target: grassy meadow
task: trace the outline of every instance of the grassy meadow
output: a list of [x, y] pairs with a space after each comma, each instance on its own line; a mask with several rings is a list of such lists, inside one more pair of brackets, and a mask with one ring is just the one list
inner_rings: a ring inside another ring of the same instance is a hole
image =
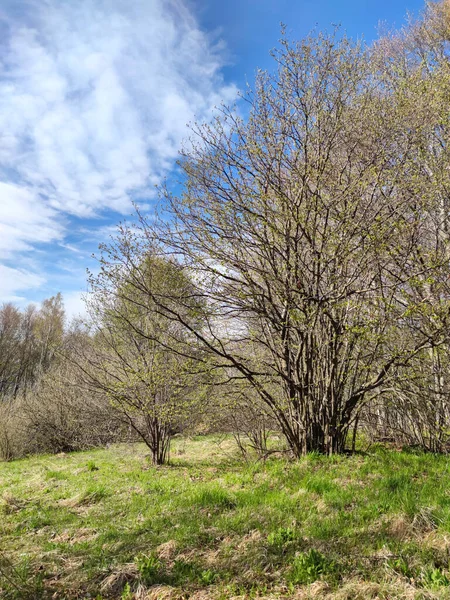
[[356, 455], [327, 458], [315, 454], [293, 463], [280, 457], [246, 463], [239, 456], [231, 438], [205, 437], [174, 440], [170, 466], [151, 467], [143, 445], [118, 445], [110, 448], [77, 453], [35, 457], [0, 464], [0, 598], [7, 600], [96, 598], [129, 600], [160, 599], [225, 600], [233, 598], [364, 599], [415, 599], [450, 598], [450, 465], [448, 457], [376, 447]]

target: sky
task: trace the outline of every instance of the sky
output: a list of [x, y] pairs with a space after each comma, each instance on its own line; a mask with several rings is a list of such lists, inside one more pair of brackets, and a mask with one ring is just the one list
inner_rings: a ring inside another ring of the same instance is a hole
[[37, 303], [61, 291], [69, 318], [83, 312], [83, 295], [87, 292], [86, 267], [95, 270], [97, 263], [92, 257], [101, 242], [107, 241], [119, 222], [130, 217], [134, 201], [151, 214], [157, 200], [157, 186], [174, 171], [180, 145], [189, 135], [188, 123], [209, 121], [217, 105], [238, 103], [239, 92], [252, 85], [256, 70], [274, 68], [270, 53], [280, 39], [280, 24], [285, 23], [290, 39], [300, 39], [314, 29], [329, 29], [338, 23], [349, 35], [370, 41], [376, 38], [380, 23], [400, 28], [408, 12], [417, 14], [424, 4], [418, 0], [185, 0], [0, 0], [0, 302], [12, 302], [20, 306]]

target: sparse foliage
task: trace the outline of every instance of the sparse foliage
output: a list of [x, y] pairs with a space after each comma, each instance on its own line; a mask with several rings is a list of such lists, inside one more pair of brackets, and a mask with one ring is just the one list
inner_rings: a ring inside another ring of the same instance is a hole
[[[183, 427], [183, 421], [201, 397], [203, 381], [192, 360], [194, 353], [192, 336], [170, 317], [170, 311], [182, 311], [183, 317], [195, 330], [198, 306], [193, 301], [193, 285], [185, 271], [176, 263], [150, 253], [142, 254], [133, 246], [129, 231], [125, 229], [115, 246], [103, 247], [101, 275], [91, 278], [93, 297], [90, 307], [95, 329], [91, 332], [92, 342], [89, 354], [84, 356], [83, 369], [87, 386], [99, 390], [109, 398], [112, 405], [148, 446], [155, 464], [162, 464], [167, 461], [171, 436]], [[161, 310], [159, 298], [164, 298], [165, 310]]]

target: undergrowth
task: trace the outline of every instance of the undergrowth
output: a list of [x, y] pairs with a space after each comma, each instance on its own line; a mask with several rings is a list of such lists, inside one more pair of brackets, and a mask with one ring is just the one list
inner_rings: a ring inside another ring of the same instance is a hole
[[446, 456], [401, 452], [380, 447], [370, 448], [370, 453], [328, 458], [313, 454], [293, 463], [279, 457], [249, 464], [241, 462], [231, 439], [203, 437], [175, 441], [170, 466], [152, 467], [140, 445], [53, 456], [39, 456], [0, 465], [0, 598], [7, 600], [57, 598], [127, 598], [259, 598], [450, 598], [450, 470]]

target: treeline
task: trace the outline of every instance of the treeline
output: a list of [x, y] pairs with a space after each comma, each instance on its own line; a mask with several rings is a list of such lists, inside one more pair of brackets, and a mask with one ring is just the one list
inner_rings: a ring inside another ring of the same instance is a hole
[[31, 305], [22, 311], [11, 303], [0, 306], [0, 459], [6, 460], [38, 452], [58, 452], [75, 450], [127, 438], [125, 432], [120, 429], [120, 423], [106, 398], [95, 395], [82, 388], [76, 368], [70, 357], [69, 347], [82, 346], [88, 335], [82, 324], [67, 326], [61, 293], [43, 301], [40, 307]]
[[260, 454], [267, 452], [267, 431], [277, 431], [294, 458], [311, 451], [331, 454], [346, 451], [361, 430], [371, 439], [383, 439], [444, 453], [449, 448], [450, 240], [450, 9], [447, 2], [429, 3], [421, 17], [400, 31], [385, 36], [369, 47], [340, 35], [314, 35], [294, 44], [284, 36], [275, 56], [276, 73], [259, 72], [254, 89], [246, 98], [248, 116], [242, 119], [233, 108], [223, 107], [211, 124], [194, 126], [192, 140], [180, 157], [181, 196], [161, 188], [161, 219], [137, 212], [135, 226], [123, 226], [114, 240], [100, 247], [100, 273], [90, 276], [89, 324], [66, 338], [60, 368], [68, 369], [74, 389], [108, 409], [106, 413], [149, 446], [155, 464], [167, 460], [171, 436], [187, 427], [233, 431], [245, 452], [247, 440]]
[[0, 397], [16, 397], [21, 393], [26, 394], [33, 386], [41, 374], [47, 370], [52, 362], [56, 351], [61, 344], [64, 327], [64, 313], [61, 294], [44, 301], [39, 309], [32, 304], [22, 312], [12, 304], [5, 304], [0, 309]]

